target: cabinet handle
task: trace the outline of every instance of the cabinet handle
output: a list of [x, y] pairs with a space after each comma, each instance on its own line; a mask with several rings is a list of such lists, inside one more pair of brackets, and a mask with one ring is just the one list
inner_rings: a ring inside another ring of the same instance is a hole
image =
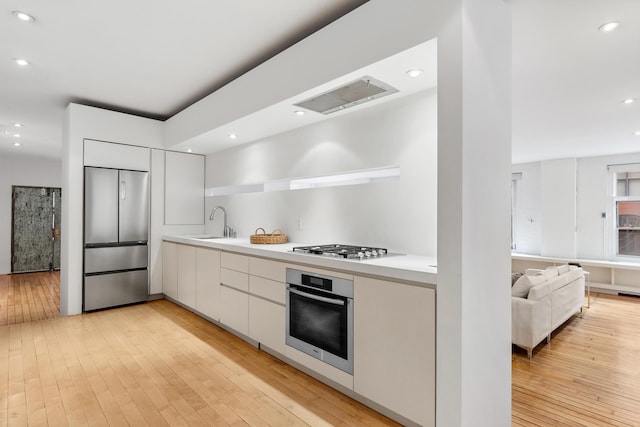
[[121, 195], [121, 199], [124, 200], [126, 199], [126, 183], [125, 181], [121, 181], [121, 192], [120, 190]]
[[291, 288], [287, 288], [289, 292], [303, 297], [331, 304], [338, 305], [346, 305], [344, 300], [328, 298], [311, 294], [304, 292], [299, 291]]

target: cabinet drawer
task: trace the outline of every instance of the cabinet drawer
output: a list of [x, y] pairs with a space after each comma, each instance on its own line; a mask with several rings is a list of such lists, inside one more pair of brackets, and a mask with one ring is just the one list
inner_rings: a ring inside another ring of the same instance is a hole
[[251, 257], [249, 260], [249, 274], [280, 282], [285, 282], [286, 278], [286, 267], [284, 263], [267, 260], [260, 258]]
[[244, 255], [240, 255], [226, 252], [221, 252], [221, 267], [241, 272], [248, 273], [249, 269], [248, 265], [248, 261], [249, 257]]
[[285, 289], [285, 284], [283, 283], [251, 275], [249, 277], [249, 292], [254, 295], [267, 299], [280, 304], [285, 305], [286, 300]]
[[230, 287], [246, 292], [248, 292], [249, 288], [248, 283], [248, 275], [237, 271], [226, 268], [221, 268], [220, 272], [221, 274], [221, 284], [225, 286]]

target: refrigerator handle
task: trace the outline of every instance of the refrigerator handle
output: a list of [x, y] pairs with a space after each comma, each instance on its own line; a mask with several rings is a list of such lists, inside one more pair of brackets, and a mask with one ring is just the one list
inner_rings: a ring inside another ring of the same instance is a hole
[[121, 196], [121, 199], [124, 200], [126, 199], [126, 183], [123, 179], [123, 181], [121, 181], [121, 188], [120, 192]]

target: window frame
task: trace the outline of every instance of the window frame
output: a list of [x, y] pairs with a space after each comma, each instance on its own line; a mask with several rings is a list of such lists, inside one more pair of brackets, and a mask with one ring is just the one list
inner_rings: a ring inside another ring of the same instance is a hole
[[[618, 227], [618, 211], [617, 207], [619, 202], [640, 202], [640, 194], [636, 196], [630, 196], [626, 195], [620, 196], [617, 194], [618, 184], [618, 174], [640, 172], [640, 163], [630, 163], [626, 164], [608, 165], [608, 193], [610, 202], [608, 204], [606, 214], [606, 231], [604, 236], [606, 252], [606, 258], [611, 260], [625, 262], [632, 262], [636, 263], [640, 261], [640, 255], [620, 254], [619, 249], [619, 232], [621, 227]], [[630, 179], [640, 181], [640, 178], [634, 178]], [[628, 191], [628, 176], [627, 181], [626, 191]]]

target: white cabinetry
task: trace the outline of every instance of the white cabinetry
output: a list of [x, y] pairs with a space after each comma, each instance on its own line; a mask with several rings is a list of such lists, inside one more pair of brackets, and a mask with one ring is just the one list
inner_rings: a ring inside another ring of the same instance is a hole
[[280, 353], [285, 354], [285, 330], [286, 326], [285, 309], [286, 298], [285, 289], [285, 267], [283, 263], [251, 257], [249, 261], [249, 337], [259, 342], [263, 345]]
[[84, 140], [84, 165], [118, 169], [124, 169], [144, 171], [149, 171], [150, 159], [150, 149], [145, 147], [91, 140]]
[[177, 301], [178, 287], [178, 244], [167, 242], [163, 242], [162, 246], [163, 272], [163, 293], [167, 296]]
[[196, 253], [196, 298], [195, 309], [201, 313], [216, 321], [220, 321], [220, 251], [211, 249], [197, 248]]
[[248, 257], [246, 256], [222, 252], [221, 257], [221, 264], [220, 275], [221, 279], [220, 292], [220, 322], [225, 325], [242, 334], [248, 336], [249, 334], [249, 302]]
[[177, 300], [181, 303], [191, 308], [194, 308], [196, 303], [196, 249], [194, 246], [182, 245], [178, 245], [178, 279]]
[[205, 160], [204, 156], [185, 153], [166, 151], [165, 156], [165, 225], [191, 225], [204, 224], [204, 202]]
[[359, 394], [423, 426], [435, 426], [435, 293], [433, 289], [355, 276], [354, 281], [354, 391]]

